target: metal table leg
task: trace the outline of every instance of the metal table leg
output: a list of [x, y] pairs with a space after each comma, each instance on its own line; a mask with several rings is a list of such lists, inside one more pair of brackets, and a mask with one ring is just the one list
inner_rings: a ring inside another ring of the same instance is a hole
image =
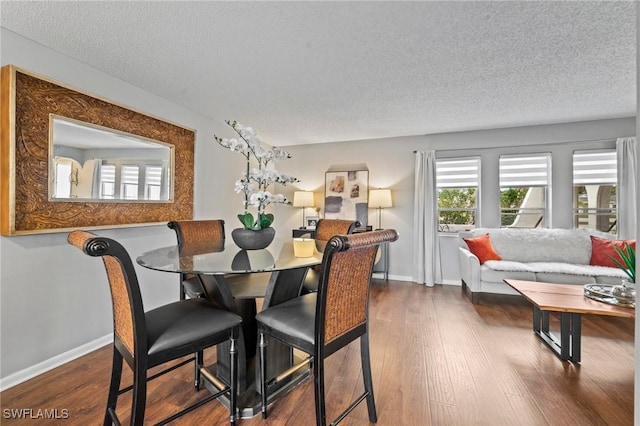
[[550, 311], [543, 311], [538, 307], [534, 305], [533, 320], [533, 329], [535, 334], [555, 353], [563, 360], [567, 360], [573, 362], [580, 362], [581, 356], [581, 315], [578, 313], [560, 312], [560, 331], [558, 336], [549, 330], [549, 319]]

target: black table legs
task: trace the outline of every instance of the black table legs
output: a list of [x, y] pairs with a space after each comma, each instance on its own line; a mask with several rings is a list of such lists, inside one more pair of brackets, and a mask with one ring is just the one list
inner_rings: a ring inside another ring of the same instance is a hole
[[580, 363], [581, 343], [581, 314], [577, 313], [564, 312], [560, 312], [560, 330], [559, 335], [550, 332], [549, 327], [549, 319], [550, 311], [543, 311], [538, 307], [534, 305], [533, 320], [533, 330], [543, 342], [549, 346], [552, 351], [558, 355], [560, 359]]

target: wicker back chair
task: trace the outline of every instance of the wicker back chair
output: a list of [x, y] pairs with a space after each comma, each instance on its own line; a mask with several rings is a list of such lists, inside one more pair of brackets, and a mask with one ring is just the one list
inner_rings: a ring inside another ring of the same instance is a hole
[[[176, 232], [180, 253], [185, 256], [184, 262], [190, 261], [189, 256], [206, 252], [223, 251], [225, 244], [225, 235], [224, 220], [210, 219], [212, 220], [189, 220], [171, 221], [167, 225]], [[261, 273], [243, 274], [226, 274], [223, 278], [235, 300], [236, 312], [245, 318], [254, 318], [257, 312], [256, 298], [264, 297], [271, 275], [270, 271]], [[214, 295], [218, 293], [218, 281], [222, 278], [204, 274], [180, 274], [180, 297], [204, 298], [216, 303]], [[255, 342], [257, 338], [256, 328], [246, 321], [241, 325], [245, 342]], [[252, 344], [245, 348], [247, 355], [251, 356], [255, 355], [256, 346]], [[196, 369], [195, 376], [195, 384], [197, 389], [199, 381], [199, 373]], [[203, 353], [196, 353], [196, 363], [201, 361]], [[240, 379], [241, 386], [244, 381], [241, 374]], [[184, 265], [187, 269], [191, 266]]]
[[[360, 222], [351, 220], [333, 219], [320, 219], [317, 224], [314, 234], [318, 251], [322, 252], [329, 239], [335, 235], [339, 235], [352, 234], [356, 228], [360, 226]], [[310, 292], [317, 291], [318, 286], [319, 274], [322, 269], [321, 265], [313, 268], [309, 268], [301, 289], [301, 294], [305, 294]]]
[[[185, 220], [168, 222], [167, 226], [176, 232], [178, 247], [181, 253], [187, 256], [205, 252], [212, 252], [224, 250], [225, 238], [224, 220], [215, 219], [213, 220]], [[207, 298], [207, 289], [201, 278], [193, 274], [180, 273], [180, 300], [184, 299], [186, 294], [192, 298], [202, 297]]]
[[320, 219], [317, 224], [314, 236], [316, 240], [327, 241], [333, 236], [340, 234], [342, 235], [347, 234], [351, 234], [361, 223], [357, 221], [336, 219]]
[[[68, 236], [68, 242], [90, 256], [102, 258], [106, 270], [112, 301], [114, 333], [112, 374], [103, 425], [122, 424], [115, 413], [118, 394], [133, 390], [130, 425], [142, 425], [145, 416], [147, 382], [177, 367], [192, 362], [192, 357], [147, 378], [147, 369], [202, 351], [206, 348], [230, 340], [231, 384], [226, 386], [201, 365], [196, 365], [206, 379], [210, 381], [219, 391], [184, 409], [158, 424], [166, 424], [209, 401], [227, 394], [230, 402], [230, 424], [235, 424], [236, 415], [237, 351], [236, 342], [242, 320], [240, 316], [217, 308], [204, 299], [182, 300], [145, 312], [137, 276], [129, 254], [123, 246], [114, 240], [83, 231], [73, 231]], [[120, 390], [123, 358], [133, 371], [133, 385]], [[219, 353], [219, 358], [226, 355]]]
[[[356, 339], [360, 338], [362, 372], [364, 381], [364, 391], [332, 424], [339, 422], [358, 404], [366, 399], [370, 422], [377, 422], [370, 363], [368, 331], [368, 308], [371, 277], [375, 256], [380, 244], [398, 239], [397, 231], [389, 229], [349, 235], [337, 235], [331, 238], [325, 247], [319, 290], [265, 309], [256, 316], [259, 335], [262, 407], [263, 418], [267, 418], [268, 387], [286, 378], [287, 372], [272, 379], [266, 377], [266, 348], [271, 338], [311, 355], [304, 361], [313, 363], [316, 422], [317, 426], [325, 426], [326, 420], [324, 377], [324, 359]], [[288, 371], [295, 371], [296, 366]]]

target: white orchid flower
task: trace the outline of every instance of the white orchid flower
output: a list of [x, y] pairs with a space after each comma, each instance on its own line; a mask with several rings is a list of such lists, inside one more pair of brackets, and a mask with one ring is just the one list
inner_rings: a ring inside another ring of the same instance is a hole
[[274, 194], [272, 197], [272, 198], [271, 202], [276, 203], [285, 203], [286, 201], [286, 197], [282, 194]]
[[[232, 127], [240, 138], [220, 138], [214, 135], [214, 139], [223, 147], [242, 154], [246, 157], [248, 173], [243, 174], [241, 178], [234, 183], [234, 192], [244, 194], [244, 201], [245, 215], [249, 206], [257, 208], [259, 217], [263, 215], [265, 207], [273, 203], [280, 203], [291, 204], [283, 194], [272, 194], [267, 188], [272, 184], [277, 183], [283, 185], [288, 183], [299, 182], [297, 178], [287, 175], [280, 174], [272, 164], [272, 161], [290, 158], [290, 154], [278, 147], [265, 148], [259, 140], [255, 129], [235, 121], [225, 121], [228, 125]], [[251, 227], [241, 219], [242, 224], [251, 229], [258, 229], [262, 226], [270, 226], [257, 222]], [[257, 166], [249, 169], [252, 157], [257, 161]]]

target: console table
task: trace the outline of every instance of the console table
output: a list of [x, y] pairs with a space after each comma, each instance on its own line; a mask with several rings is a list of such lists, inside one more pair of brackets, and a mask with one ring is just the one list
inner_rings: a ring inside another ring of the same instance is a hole
[[315, 236], [315, 229], [297, 228], [299, 229], [293, 229], [292, 232], [292, 237], [295, 238], [299, 238], [307, 236], [309, 238], [314, 238]]

